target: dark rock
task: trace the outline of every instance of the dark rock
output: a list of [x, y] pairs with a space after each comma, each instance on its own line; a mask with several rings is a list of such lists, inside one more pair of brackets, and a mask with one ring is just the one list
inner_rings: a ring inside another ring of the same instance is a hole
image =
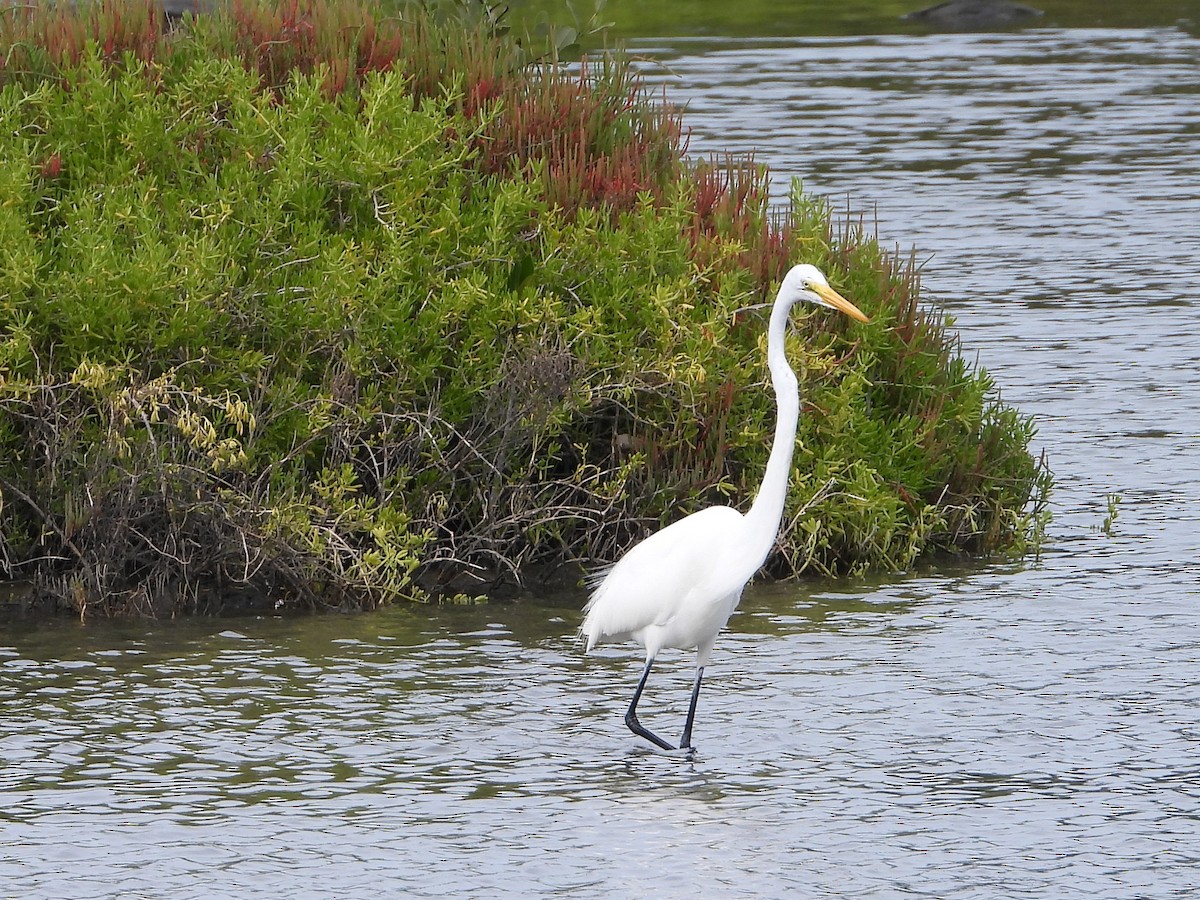
[[982, 31], [1019, 26], [1043, 14], [1041, 10], [1003, 0], [949, 0], [943, 3], [901, 16], [904, 20], [925, 25], [935, 30], [950, 31]]

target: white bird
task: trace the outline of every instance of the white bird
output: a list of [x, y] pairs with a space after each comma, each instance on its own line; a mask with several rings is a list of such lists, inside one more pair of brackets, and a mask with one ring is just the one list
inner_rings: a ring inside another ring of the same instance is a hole
[[837, 310], [865, 323], [868, 319], [860, 310], [834, 290], [816, 267], [807, 264], [794, 266], [785, 276], [773, 306], [768, 331], [768, 363], [777, 403], [777, 420], [772, 448], [758, 495], [745, 515], [726, 505], [706, 508], [681, 519], [638, 543], [610, 568], [597, 572], [590, 581], [593, 587], [580, 633], [588, 652], [600, 641], [633, 639], [645, 649], [646, 664], [624, 719], [629, 729], [668, 752], [677, 748], [641, 725], [635, 712], [658, 652], [665, 648], [696, 650], [698, 666], [679, 749], [692, 752], [691, 736], [701, 681], [716, 638], [739, 603], [744, 586], [761, 567], [774, 545], [784, 509], [800, 407], [797, 379], [785, 356], [785, 333], [792, 305], [802, 301]]

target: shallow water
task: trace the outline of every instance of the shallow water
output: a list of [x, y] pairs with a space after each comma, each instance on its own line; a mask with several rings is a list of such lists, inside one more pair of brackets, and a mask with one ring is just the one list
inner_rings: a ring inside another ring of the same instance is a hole
[[955, 316], [963, 347], [994, 375], [1008, 400], [1037, 419], [1046, 451], [1059, 480], [1056, 537], [1073, 539], [1104, 519], [1106, 493], [1120, 493], [1121, 533], [1155, 538], [1150, 552], [1166, 553], [1195, 576], [1200, 538], [1200, 314], [1200, 41], [1178, 30], [1101, 30], [854, 40], [762, 41], [687, 56], [688, 43], [645, 46], [670, 68], [648, 67], [651, 83], [667, 82], [676, 101], [687, 103], [695, 156], [727, 149], [753, 151], [773, 168], [775, 194], [786, 198], [791, 174], [802, 173], [805, 188], [876, 222], [884, 244], [918, 249], [926, 295], [940, 300]]
[[[581, 597], [543, 598], [508, 607], [391, 610], [364, 616], [79, 626], [59, 622], [13, 629], [0, 637], [0, 895], [28, 897], [159, 896], [499, 896], [563, 892], [581, 896], [702, 896], [1180, 897], [1200, 882], [1200, 318], [1195, 310], [1200, 250], [1200, 42], [1178, 31], [1070, 31], [1011, 35], [644, 45], [670, 61], [673, 95], [690, 101], [693, 152], [752, 146], [778, 173], [804, 172], [807, 188], [876, 209], [883, 238], [922, 249], [925, 288], [955, 313], [965, 349], [994, 373], [1009, 399], [1040, 422], [1039, 440], [1059, 478], [1049, 539], [1040, 561], [940, 567], [894, 580], [754, 588], [717, 646], [696, 724], [697, 759], [690, 763], [648, 751], [626, 732], [620, 718], [641, 665], [634, 647], [609, 647], [585, 660], [572, 643]], [[643, 705], [645, 724], [673, 735], [681, 725], [692, 672], [684, 655], [661, 662]], [[1108, 492], [1122, 494], [1113, 535], [1101, 533]]]

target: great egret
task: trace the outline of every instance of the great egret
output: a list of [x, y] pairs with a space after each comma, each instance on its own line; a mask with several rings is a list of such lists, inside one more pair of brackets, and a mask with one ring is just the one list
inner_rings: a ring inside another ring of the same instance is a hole
[[580, 633], [588, 652], [602, 640], [634, 640], [645, 649], [646, 663], [624, 719], [632, 731], [666, 751], [677, 749], [642, 725], [637, 718], [637, 706], [658, 652], [665, 648], [697, 651], [697, 670], [679, 749], [691, 752], [691, 736], [702, 676], [717, 636], [740, 601], [744, 586], [763, 564], [774, 543], [783, 514], [799, 412], [798, 382], [785, 354], [785, 333], [791, 306], [802, 301], [837, 310], [862, 322], [869, 321], [859, 309], [834, 290], [816, 267], [806, 264], [793, 267], [784, 278], [773, 306], [768, 331], [768, 364], [777, 403], [777, 419], [773, 443], [762, 484], [749, 511], [744, 515], [729, 506], [710, 507], [687, 516], [639, 542], [611, 567], [596, 573], [590, 581], [593, 587]]

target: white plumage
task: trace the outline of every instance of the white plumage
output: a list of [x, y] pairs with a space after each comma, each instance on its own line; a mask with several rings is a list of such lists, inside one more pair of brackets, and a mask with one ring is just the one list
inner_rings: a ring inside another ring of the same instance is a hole
[[[588, 614], [581, 631], [589, 651], [602, 640], [634, 639], [653, 657], [663, 648], [689, 649], [701, 647], [705, 662], [713, 638], [736, 606], [743, 585], [754, 572], [734, 541], [745, 520], [741, 513], [729, 507], [709, 507], [676, 522], [638, 543], [607, 571], [595, 587], [587, 606]], [[743, 579], [740, 571], [748, 568]]]
[[680, 749], [691, 751], [691, 734], [701, 679], [717, 636], [737, 606], [745, 585], [762, 565], [774, 544], [784, 507], [799, 411], [798, 384], [784, 352], [785, 327], [793, 304], [803, 301], [835, 309], [861, 321], [868, 320], [857, 308], [830, 287], [821, 272], [811, 265], [799, 265], [788, 271], [773, 305], [768, 333], [768, 361], [778, 409], [774, 440], [763, 481], [751, 509], [744, 515], [729, 507], [710, 507], [685, 517], [638, 543], [610, 568], [597, 572], [589, 583], [593, 587], [580, 633], [589, 652], [600, 641], [633, 639], [645, 649], [646, 664], [625, 718], [630, 730], [666, 750], [676, 747], [641, 726], [635, 711], [657, 653], [666, 648], [697, 650], [697, 670]]

